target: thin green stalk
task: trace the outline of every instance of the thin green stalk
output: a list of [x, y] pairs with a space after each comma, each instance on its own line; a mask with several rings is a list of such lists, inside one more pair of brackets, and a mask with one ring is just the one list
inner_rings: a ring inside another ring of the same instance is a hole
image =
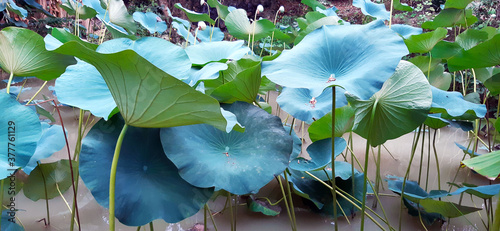
[[109, 227], [110, 231], [114, 231], [115, 229], [115, 197], [116, 177], [117, 167], [121, 148], [128, 126], [129, 125], [125, 124], [122, 129], [117, 141], [113, 158], [110, 173], [109, 197]]
[[230, 192], [227, 192], [227, 197], [229, 202], [230, 216], [231, 231], [235, 231], [234, 220], [233, 210], [232, 197]]
[[[378, 149], [376, 164], [376, 173], [375, 190], [374, 190], [377, 194], [379, 191], [380, 184], [382, 180], [381, 181], [381, 176], [380, 172], [381, 172], [380, 166], [381, 156], [381, 144], [380, 146], [379, 144]], [[374, 200], [372, 206], [374, 208], [378, 207], [377, 206], [377, 200]]]
[[436, 163], [437, 174], [438, 180], [438, 189], [441, 190], [440, 171], [440, 169], [439, 164], [437, 151], [436, 146], [436, 139], [437, 129], [435, 129], [433, 140], [433, 147]]
[[136, 231], [140, 231], [140, 228], [143, 226], [138, 226], [136, 230]]
[[22, 92], [27, 81], [27, 78], [25, 78], [22, 85], [21, 84], [21, 89], [20, 89], [18, 94], [16, 98], [16, 100], [19, 100], [19, 98]]
[[[84, 110], [80, 109], [79, 116], [78, 135], [77, 141], [74, 153], [73, 159], [75, 162], [80, 153], [81, 149], [81, 143], [83, 134], [82, 131], [84, 112]], [[74, 196], [73, 201], [71, 213], [71, 216], [70, 231], [73, 231], [75, 222], [74, 221], [75, 216], [76, 202], [77, 198], [75, 197]], [[76, 181], [75, 189], [77, 193], [78, 191], [78, 185], [79, 181], [77, 179]], [[79, 177], [79, 171], [76, 171], [76, 179], [80, 178]]]
[[[431, 136], [430, 127], [428, 127], [428, 148], [427, 163], [426, 180], [426, 184], [425, 189], [427, 192], [428, 187], [429, 177], [430, 164], [431, 154]], [[425, 137], [425, 134], [424, 135]]]
[[399, 217], [399, 231], [401, 231], [402, 219], [403, 210], [404, 198], [404, 192], [406, 184], [406, 179], [407, 179], [410, 172], [411, 166], [416, 150], [422, 129], [422, 124], [419, 128], [419, 130], [414, 143], [413, 142], [412, 149], [410, 159], [405, 176], [403, 180], [403, 182], [401, 196], [400, 212]]
[[237, 227], [237, 218], [238, 202], [238, 195], [233, 195], [235, 196], [234, 201], [234, 227], [235, 231], [236, 231]]
[[10, 94], [10, 87], [14, 76], [13, 72], [11, 72], [9, 78], [7, 85], [6, 92], [8, 94]]
[[[291, 215], [290, 209], [288, 203], [287, 197], [284, 189], [282, 183], [280, 176], [277, 177], [277, 178], [282, 192], [285, 204], [285, 205], [289, 219], [291, 223], [290, 223], [292, 230], [296, 231], [295, 230], [295, 229]], [[285, 170], [284, 174], [287, 174]]]
[[194, 44], [192, 45], [196, 45], [197, 38], [197, 34], [199, 29], [198, 27], [195, 31], [194, 42]]
[[[361, 231], [365, 230], [364, 229], [364, 217], [366, 205], [367, 182], [368, 180], [367, 176], [368, 170], [369, 154], [370, 140], [369, 138], [368, 138], [366, 142], [365, 160], [364, 167], [364, 178], [363, 183], [364, 181], [363, 188], [363, 195], [361, 215]], [[369, 137], [371, 136], [371, 128], [373, 125], [373, 123], [375, 115], [375, 109], [377, 108], [378, 100], [376, 100], [373, 106], [373, 108], [371, 114], [371, 118], [370, 116], [368, 131]]]
[[[274, 34], [274, 30], [273, 30], [271, 38], [270, 47], [270, 53], [272, 52], [273, 44]], [[275, 15], [274, 24], [276, 26], [277, 17], [280, 11], [278, 10], [280, 9], [278, 9]]]
[[205, 204], [205, 206], [209, 213], [212, 223], [214, 227], [215, 231], [218, 231], [214, 218], [210, 209], [208, 206], [208, 204]]
[[207, 206], [204, 206], [204, 231], [207, 231]]
[[296, 218], [295, 214], [294, 207], [291, 190], [287, 175], [285, 172], [284, 177], [285, 175], [285, 181], [288, 197], [290, 205], [290, 209], [292, 221], [294, 228], [295, 231], [297, 228], [296, 222]]
[[150, 231], [154, 231], [153, 221], [152, 221], [149, 223]]
[[256, 24], [257, 18], [256, 20], [257, 15], [259, 12], [259, 10], [257, 9], [255, 14], [253, 23], [251, 24], [253, 24], [252, 39], [252, 45], [251, 50], [253, 54], [254, 47], [255, 37], [255, 32]]
[[50, 212], [49, 208], [48, 197], [46, 181], [42, 168], [39, 161], [38, 160], [37, 164], [41, 174], [44, 186], [45, 199], [46, 205], [47, 221], [47, 225], [50, 225]]
[[422, 165], [424, 158], [425, 139], [425, 123], [422, 127], [423, 133], [424, 133], [423, 135], [421, 149], [420, 162], [419, 166], [418, 181], [417, 181], [420, 186], [421, 181], [422, 169]]
[[[335, 134], [335, 117], [336, 99], [336, 89], [334, 85], [332, 88], [332, 117], [331, 124], [332, 122], [331, 141], [332, 145], [331, 150], [331, 166], [332, 172], [331, 183], [333, 188], [336, 188], [336, 184], [335, 179], [336, 179], [335, 170], [335, 140], [334, 142]], [[333, 198], [333, 208], [334, 222], [334, 226], [336, 231], [338, 230], [337, 207], [337, 197], [336, 192], [335, 190], [331, 190]]]
[[393, 0], [391, 0], [390, 11], [389, 25], [389, 29], [391, 29], [393, 13], [393, 7], [394, 9], [393, 4]]

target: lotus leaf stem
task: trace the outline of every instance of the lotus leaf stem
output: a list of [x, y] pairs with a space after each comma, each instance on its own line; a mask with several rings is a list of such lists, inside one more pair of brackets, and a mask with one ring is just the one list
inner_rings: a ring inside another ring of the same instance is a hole
[[10, 88], [14, 75], [13, 71], [12, 73], [11, 71], [7, 85], [6, 92], [8, 94], [10, 94]]
[[[282, 192], [285, 204], [285, 205], [290, 222], [292, 230], [295, 231], [295, 229], [291, 215], [291, 214], [287, 198], [280, 176], [277, 177], [277, 178]], [[283, 174], [287, 174], [285, 170]]]
[[296, 229], [297, 231], [296, 218], [294, 208], [294, 207], [291, 190], [290, 185], [288, 180], [288, 176], [285, 174], [284, 173], [285, 178], [285, 182], [287, 191], [288, 197], [290, 204], [290, 210], [292, 219], [292, 223], [295, 231]]
[[370, 142], [371, 132], [375, 116], [376, 109], [378, 104], [378, 100], [376, 100], [372, 108], [371, 116], [369, 122], [368, 132], [368, 136], [366, 144], [365, 157], [365, 161], [363, 170], [365, 174], [364, 173], [363, 188], [363, 196], [361, 212], [361, 229], [359, 230], [363, 231], [364, 229], [364, 219], [366, 204], [367, 183], [368, 179], [367, 176], [369, 157], [369, 152]]
[[116, 176], [117, 168], [121, 147], [128, 127], [129, 126], [125, 123], [119, 136], [117, 141], [113, 158], [110, 173], [109, 197], [109, 227], [110, 231], [114, 231], [115, 229], [115, 198]]
[[[336, 188], [336, 184], [335, 179], [336, 179], [335, 168], [335, 139], [334, 141], [335, 135], [335, 122], [336, 96], [336, 89], [334, 85], [332, 88], [332, 118], [331, 122], [332, 126], [331, 135], [331, 144], [332, 142], [331, 151], [331, 162], [332, 176], [331, 180], [332, 188]], [[334, 223], [335, 231], [339, 230], [338, 229], [337, 208], [337, 199], [336, 192], [335, 190], [331, 190], [333, 198], [333, 207]]]
[[31, 98], [26, 104], [27, 105], [31, 103], [34, 99], [41, 91], [45, 86], [46, 85], [48, 81], [45, 81], [39, 89]]
[[[46, 205], [47, 221], [47, 225], [51, 226], [50, 225], [50, 214], [48, 198], [47, 188], [45, 174], [43, 173], [42, 166], [41, 166], [39, 161], [37, 161], [37, 165], [40, 171], [43, 182], [44, 187], [45, 199]], [[70, 159], [69, 161], [71, 161]], [[57, 187], [57, 184], [56, 185]]]

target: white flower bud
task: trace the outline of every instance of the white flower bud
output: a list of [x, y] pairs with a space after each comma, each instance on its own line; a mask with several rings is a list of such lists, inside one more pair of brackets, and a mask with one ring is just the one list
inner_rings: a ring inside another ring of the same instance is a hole
[[203, 21], [199, 21], [198, 24], [198, 30], [202, 30], [202, 31], [206, 29], [206, 25]]
[[205, 4], [205, 0], [200, 0], [200, 5], [204, 5]]
[[257, 8], [257, 13], [260, 13], [264, 11], [264, 7], [263, 6], [259, 4]]
[[279, 12], [284, 13], [285, 9], [284, 10], [284, 6], [280, 6], [279, 11]]
[[492, 14], [491, 13], [490, 18], [495, 18], [496, 16], [496, 14]]

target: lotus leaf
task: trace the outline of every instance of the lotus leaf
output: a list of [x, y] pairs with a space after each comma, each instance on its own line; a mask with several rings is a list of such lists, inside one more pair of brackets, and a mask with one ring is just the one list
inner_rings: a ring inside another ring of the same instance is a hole
[[9, 213], [9, 210], [3, 210], [1, 214], [1, 222], [2, 226], [1, 227], [1, 231], [24, 231], [24, 228], [16, 222], [11, 222], [10, 218], [11, 219], [12, 218]]
[[450, 119], [471, 120], [484, 117], [486, 113], [486, 109], [485, 105], [479, 104], [475, 104], [464, 100], [463, 96], [458, 92], [449, 92], [438, 89], [432, 86], [432, 101], [431, 112], [436, 113], [443, 113], [442, 117], [446, 119]]
[[[281, 93], [278, 97], [276, 101], [284, 111], [285, 111], [295, 118], [303, 121], [309, 124], [327, 114], [332, 108], [332, 91], [330, 87], [324, 91], [318, 97], [313, 97], [309, 89], [299, 88], [292, 88], [284, 87]], [[344, 92], [340, 91], [335, 93], [339, 98]], [[347, 103], [341, 103], [336, 107], [341, 107]]]
[[430, 32], [425, 33], [418, 35], [413, 35], [406, 39], [405, 42], [408, 47], [409, 51], [412, 53], [426, 53], [430, 52], [437, 43], [445, 38], [447, 34], [447, 30], [443, 28], [438, 28], [437, 30]]
[[253, 105], [241, 102], [236, 102], [229, 105], [223, 105], [224, 109], [234, 113], [241, 125], [245, 126], [245, 133], [233, 131], [229, 133], [222, 132], [209, 125], [195, 125], [171, 128], [162, 128], [161, 133], [162, 144], [166, 155], [177, 167], [182, 178], [195, 186], [204, 188], [213, 187], [217, 190], [223, 189], [237, 195], [255, 193], [284, 170], [288, 165], [289, 158], [292, 151], [292, 139], [284, 130], [280, 119]]
[[41, 125], [37, 115], [34, 111], [20, 104], [10, 95], [6, 93], [0, 93], [0, 116], [1, 120], [0, 127], [3, 131], [0, 136], [1, 140], [0, 145], [3, 151], [2, 151], [0, 163], [0, 179], [3, 179], [9, 176], [15, 169], [25, 167], [35, 152], [39, 140], [41, 136]]
[[[335, 109], [335, 113], [336, 117], [335, 122], [335, 137], [341, 137], [345, 133], [351, 131], [353, 126], [354, 118], [355, 113], [352, 107], [348, 105]], [[324, 116], [320, 119], [312, 123], [308, 130], [310, 138], [313, 142], [324, 139], [331, 138], [332, 132], [331, 127], [332, 129], [332, 113], [330, 112]]]
[[[307, 147], [307, 152], [309, 155], [310, 159], [306, 159], [302, 157], [299, 157], [295, 152], [291, 158], [289, 168], [300, 171], [309, 171], [321, 169], [327, 166], [332, 161], [331, 157], [332, 143], [332, 139], [328, 138], [314, 142]], [[335, 137], [335, 157], [341, 154], [345, 149], [347, 144], [343, 138], [339, 137]]]
[[312, 9], [320, 8], [321, 9], [326, 10], [326, 7], [322, 4], [319, 2], [315, 0], [301, 0], [301, 3], [306, 5], [310, 7]]
[[500, 164], [500, 151], [495, 151], [487, 154], [483, 154], [483, 155], [466, 160], [462, 161], [463, 164], [478, 173], [486, 177], [491, 180], [495, 180], [500, 174], [500, 168], [498, 168], [498, 164]]
[[[160, 218], [171, 223], [178, 222], [197, 213], [213, 194], [213, 189], [203, 189], [192, 186], [179, 176], [177, 168], [165, 155], [162, 149], [159, 129], [149, 129], [129, 127], [125, 136], [117, 168], [116, 191], [116, 216], [123, 224], [131, 226], [141, 226]], [[108, 121], [100, 120], [89, 132], [83, 140], [80, 161], [80, 176], [98, 203], [104, 207], [108, 207], [110, 166], [112, 161], [116, 141], [124, 124], [122, 119], [117, 115]]]
[[352, 4], [357, 7], [360, 8], [363, 14], [371, 16], [381, 20], [389, 20], [390, 16], [390, 12], [386, 10], [385, 5], [386, 4], [378, 4], [374, 3], [369, 0], [354, 0]]
[[[379, 20], [368, 24], [360, 25], [324, 26], [307, 35], [300, 43], [287, 52], [283, 53], [273, 61], [263, 62], [263, 74], [272, 81], [285, 87], [300, 88], [306, 88], [312, 90], [312, 96], [319, 96], [325, 88], [333, 85], [340, 86], [346, 90], [364, 99], [371, 97], [393, 73], [402, 56], [407, 55], [407, 50], [401, 37], [384, 25], [383, 21]], [[346, 101], [340, 97], [339, 102]]]
[[249, 48], [243, 45], [244, 41], [237, 41], [233, 42], [225, 41], [219, 41], [221, 42], [202, 43], [192, 46], [187, 47], [185, 50], [190, 59], [193, 64], [198, 65], [203, 65], [210, 62], [224, 62], [227, 60], [237, 60], [241, 59], [244, 55], [250, 52]]
[[9, 11], [13, 12], [23, 19], [27, 17], [28, 16], [28, 12], [24, 8], [17, 6], [15, 2], [12, 0], [8, 0], [6, 6]]
[[457, 54], [453, 57], [448, 60], [448, 66], [450, 71], [454, 71], [467, 69], [474, 68], [489, 67], [493, 66], [500, 65], [500, 34], [497, 34], [491, 39], [477, 45], [468, 50], [462, 50]]
[[433, 30], [437, 29], [441, 27], [452, 27], [458, 25], [465, 27], [467, 27], [467, 25], [471, 25], [475, 23], [478, 19], [472, 14], [472, 9], [458, 9], [450, 8], [443, 10], [435, 17], [433, 21], [427, 21], [422, 24], [422, 29], [429, 29]]
[[87, 19], [95, 17], [98, 13], [93, 9], [87, 6], [83, 5], [79, 2], [75, 0], [63, 0], [59, 7], [63, 8], [69, 15], [74, 15], [78, 14], [80, 19]]
[[159, 16], [152, 12], [145, 12], [147, 13], [139, 12], [134, 12], [132, 16], [135, 21], [138, 22], [144, 27], [152, 34], [153, 34], [157, 32], [160, 34], [166, 31], [167, 27], [166, 22], [160, 19], [158, 22], [158, 20]]
[[24, 172], [28, 174], [37, 166], [37, 162], [43, 159], [50, 157], [54, 153], [62, 149], [65, 145], [65, 140], [63, 132], [62, 127], [58, 125], [50, 125], [47, 123], [41, 123], [42, 134], [40, 140], [38, 141], [36, 151], [30, 159], [27, 165], [23, 169]]
[[209, 27], [204, 30], [198, 30], [197, 37], [201, 42], [216, 42], [221, 41], [223, 40], [225, 35], [224, 34], [220, 29], [220, 28], [213, 26], [215, 27]]
[[212, 20], [208, 14], [198, 13], [187, 9], [183, 7], [182, 6], [180, 3], [176, 3], [174, 6], [179, 9], [186, 13], [187, 18], [188, 16], [189, 21], [194, 22], [204, 21], [208, 22], [213, 25], [215, 22], [213, 19]]
[[420, 70], [414, 65], [406, 61], [401, 61], [393, 76], [386, 81], [380, 91], [376, 93], [368, 100], [361, 100], [352, 94], [346, 93], [347, 98], [356, 113], [353, 131], [361, 136], [369, 140], [372, 146], [376, 146], [382, 144], [389, 139], [393, 139], [412, 131], [423, 123], [426, 119], [432, 102], [430, 86], [426, 78]]
[[391, 27], [391, 29], [395, 31], [399, 34], [404, 38], [406, 39], [411, 36], [414, 35], [418, 35], [422, 33], [423, 32], [422, 28], [414, 27], [408, 25], [402, 24], [393, 24]]
[[[52, 163], [45, 163], [37, 165], [30, 173], [30, 175], [27, 180], [23, 187], [23, 191], [25, 196], [30, 199], [34, 201], [38, 201], [40, 199], [51, 199], [59, 196], [59, 190], [63, 193], [69, 189], [72, 185], [70, 167], [68, 160], [62, 160]], [[74, 160], [72, 163], [73, 169], [75, 176], [78, 169], [77, 164]]]
[[270, 36], [276, 26], [272, 22], [267, 19], [260, 19], [255, 22], [251, 23], [248, 18], [245, 10], [241, 9], [237, 9], [230, 12], [225, 19], [225, 24], [227, 28], [229, 33], [236, 38], [241, 39], [248, 40], [250, 34], [253, 39], [258, 40], [265, 37]]
[[95, 10], [97, 13], [96, 17], [104, 23], [110, 30], [112, 29], [118, 32], [126, 35], [130, 35], [129, 30], [132, 34], [136, 32], [136, 26], [132, 16], [128, 14], [127, 9], [123, 1], [124, 0], [108, 0], [109, 4], [106, 10], [99, 0], [82, 0], [83, 4]]

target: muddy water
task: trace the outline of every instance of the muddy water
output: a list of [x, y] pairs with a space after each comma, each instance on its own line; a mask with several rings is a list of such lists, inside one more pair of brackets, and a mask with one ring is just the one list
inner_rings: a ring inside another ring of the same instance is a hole
[[[16, 198], [18, 203], [17, 208], [23, 210], [18, 212], [18, 216], [28, 231], [35, 230], [68, 230], [71, 215], [67, 206], [60, 196], [49, 201], [51, 225], [47, 227], [39, 220], [47, 217], [45, 201], [41, 200], [34, 202], [25, 198], [22, 192]], [[462, 151], [456, 147], [455, 142], [466, 145], [469, 138], [467, 134], [456, 128], [444, 128], [438, 133], [437, 142], [441, 172], [441, 185], [442, 189], [448, 189], [446, 182], [453, 181], [463, 155]], [[410, 133], [395, 140], [388, 141], [385, 145], [393, 157], [386, 150], [382, 148], [381, 176], [390, 175], [404, 176], [410, 159], [411, 145], [414, 133]], [[82, 230], [107, 230], [108, 216], [107, 210], [98, 205], [84, 185], [80, 180], [79, 184], [78, 201]], [[244, 205], [245, 201], [240, 201], [243, 205], [238, 206], [237, 213], [237, 230], [290, 230], [290, 225], [286, 211], [277, 217], [266, 217], [262, 215], [248, 212]], [[299, 230], [333, 230], [332, 219], [314, 213], [301, 204], [301, 199], [296, 197], [294, 201], [296, 205], [295, 211]], [[450, 223], [442, 226], [435, 224], [428, 230], [485, 230], [478, 213], [474, 213], [460, 218], [452, 219]], [[388, 190], [385, 183], [383, 193], [388, 196], [381, 196], [382, 203], [392, 226], [397, 228], [400, 214], [400, 198]], [[76, 130], [78, 123], [78, 109], [62, 108], [64, 124], [69, 132], [70, 149], [72, 153], [76, 142]], [[168, 224], [161, 220], [154, 221], [155, 230], [187, 230], [197, 223], [203, 223], [203, 213], [202, 212], [177, 224]], [[489, 184], [487, 180], [465, 169], [461, 169], [458, 174], [456, 182], [466, 182], [478, 185]], [[421, 225], [418, 218], [409, 216], [404, 209], [403, 214], [403, 230], [425, 230]], [[258, 196], [265, 196], [275, 200], [280, 198], [280, 191], [275, 182], [271, 182], [259, 192]], [[338, 219], [340, 230], [359, 230], [360, 217], [359, 213], [355, 218], [349, 217], [349, 223], [343, 218]], [[215, 218], [218, 230], [230, 230], [230, 213], [216, 213]], [[364, 163], [365, 140], [355, 135], [354, 140], [354, 151], [360, 162]], [[437, 188], [437, 176], [434, 157], [431, 156], [429, 175], [429, 190]], [[413, 162], [410, 180], [418, 180], [418, 176], [420, 161], [420, 148], [418, 148]], [[226, 198], [221, 197], [208, 204], [214, 213], [223, 210]], [[30, 80], [27, 85], [34, 88], [22, 94], [21, 99], [26, 99], [34, 94], [41, 82], [37, 80]], [[471, 200], [469, 196], [463, 196], [462, 204], [479, 207], [483, 207], [483, 201], [478, 199]], [[42, 162], [52, 162], [62, 158], [67, 159], [67, 150], [63, 149]], [[425, 186], [427, 159], [427, 132], [423, 165], [421, 186]], [[370, 179], [375, 181], [375, 166], [372, 155], [368, 171]], [[377, 226], [367, 218], [364, 230], [378, 230]], [[128, 231], [136, 230], [136, 227], [128, 227], [117, 223], [117, 230]], [[71, 205], [72, 199], [72, 191], [70, 190], [62, 195]], [[297, 123], [295, 128], [299, 137], [302, 133], [301, 123]], [[50, 91], [45, 89], [42, 94], [52, 97]], [[449, 199], [455, 202], [459, 202], [459, 196]], [[208, 225], [210, 230], [214, 230], [212, 224], [209, 219]], [[286, 114], [282, 111], [279, 116], [286, 119]], [[485, 212], [481, 210], [481, 217], [486, 218]], [[53, 111], [52, 107], [47, 104], [46, 109]], [[372, 205], [372, 198], [369, 198], [367, 204]], [[381, 214], [380, 204], [376, 211]], [[311, 141], [306, 141], [304, 148]], [[305, 135], [307, 130], [307, 125], [304, 130]], [[58, 124], [59, 120], [55, 114]]]

